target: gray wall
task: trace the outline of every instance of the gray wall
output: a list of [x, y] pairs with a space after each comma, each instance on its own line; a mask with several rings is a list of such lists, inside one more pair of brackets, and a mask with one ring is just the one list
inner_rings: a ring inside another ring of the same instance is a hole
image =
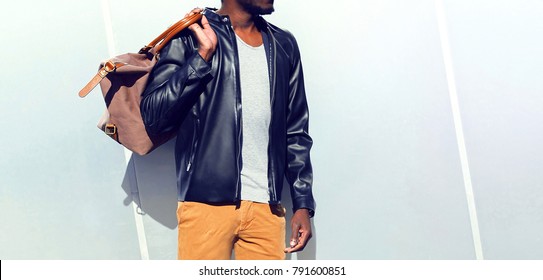
[[[314, 192], [318, 206], [314, 224], [315, 235], [305, 252], [293, 255], [292, 259], [542, 259], [543, 201], [543, 97], [542, 92], [543, 2], [535, 0], [437, 0], [275, 1], [276, 11], [268, 20], [295, 33], [301, 49], [311, 113], [311, 132], [315, 143], [312, 155], [315, 174]], [[44, 2], [11, 2], [0, 10], [1, 46], [0, 125], [4, 130], [0, 143], [0, 259], [174, 259], [176, 254], [175, 183], [171, 142], [147, 157], [131, 156], [94, 127], [104, 108], [99, 89], [82, 100], [76, 94], [96, 71], [98, 62], [114, 53], [134, 52], [194, 6], [218, 6], [219, 0], [190, 2], [163, 0], [153, 2], [128, 0], [52, 0]], [[104, 23], [104, 2], [111, 11], [111, 26]], [[139, 200], [133, 203], [133, 193], [139, 190]], [[113, 38], [105, 36], [108, 27], [113, 31]]]

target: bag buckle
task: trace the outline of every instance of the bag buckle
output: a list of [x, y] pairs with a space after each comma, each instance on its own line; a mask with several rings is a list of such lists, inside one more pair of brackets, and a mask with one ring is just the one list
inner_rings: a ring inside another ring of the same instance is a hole
[[109, 73], [113, 72], [116, 70], [117, 66], [117, 64], [112, 62], [113, 61], [106, 61], [103, 66], [99, 71], [99, 75], [103, 78]]
[[105, 134], [112, 136], [117, 134], [117, 129], [115, 125], [109, 123], [105, 125], [104, 130]]
[[137, 53], [141, 54], [145, 54], [149, 52], [152, 48], [152, 47], [147, 45], [143, 47], [139, 50], [139, 52]]

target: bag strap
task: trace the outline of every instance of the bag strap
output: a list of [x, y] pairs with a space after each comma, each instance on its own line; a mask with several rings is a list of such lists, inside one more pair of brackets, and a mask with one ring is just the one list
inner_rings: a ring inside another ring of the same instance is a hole
[[154, 48], [156, 53], [160, 52], [161, 49], [176, 35], [184, 29], [188, 27], [199, 20], [200, 20], [203, 14], [201, 13], [197, 13], [186, 17], [182, 19], [170, 27], [161, 34], [147, 45], [143, 47], [140, 51], [140, 53], [145, 53]]
[[[147, 45], [140, 49], [139, 53], [143, 54], [148, 53], [153, 49], [152, 54], [154, 55], [160, 52], [160, 51], [173, 37], [184, 29], [201, 19], [203, 13], [198, 13], [186, 17], [177, 22], [171, 26], [162, 33]], [[117, 69], [125, 65], [124, 63], [113, 62], [109, 60], [104, 62], [102, 67], [99, 69], [97, 74], [80, 90], [79, 95], [82, 98], [88, 95], [102, 80], [102, 79], [106, 77], [108, 73], [114, 72]]]

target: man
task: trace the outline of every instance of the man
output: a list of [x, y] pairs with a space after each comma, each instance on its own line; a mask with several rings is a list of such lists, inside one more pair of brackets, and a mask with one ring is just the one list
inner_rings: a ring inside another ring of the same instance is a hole
[[[310, 219], [314, 214], [314, 201], [312, 193], [312, 170], [309, 156], [312, 140], [308, 133], [308, 115], [299, 50], [293, 35], [267, 23], [260, 15], [274, 12], [273, 0], [223, 0], [220, 10], [204, 9], [201, 23], [194, 24], [174, 38], [160, 53], [159, 60], [151, 74], [141, 102], [141, 110], [145, 125], [151, 135], [177, 130], [176, 161], [178, 184], [179, 259], [230, 259], [233, 249], [236, 259], [285, 259], [285, 254], [302, 250], [311, 237]], [[284, 177], [290, 183], [294, 214], [291, 221], [292, 233], [290, 244], [285, 249], [285, 210], [280, 204]], [[190, 14], [202, 12], [195, 8]]]

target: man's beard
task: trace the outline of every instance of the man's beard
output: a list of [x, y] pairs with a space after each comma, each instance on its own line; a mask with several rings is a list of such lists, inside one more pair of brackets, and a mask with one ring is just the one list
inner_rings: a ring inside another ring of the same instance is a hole
[[251, 0], [247, 1], [240, 1], [241, 4], [244, 9], [249, 13], [253, 15], [268, 15], [274, 12], [274, 10], [273, 6], [269, 8], [265, 8], [257, 6], [258, 5], [253, 4]]

